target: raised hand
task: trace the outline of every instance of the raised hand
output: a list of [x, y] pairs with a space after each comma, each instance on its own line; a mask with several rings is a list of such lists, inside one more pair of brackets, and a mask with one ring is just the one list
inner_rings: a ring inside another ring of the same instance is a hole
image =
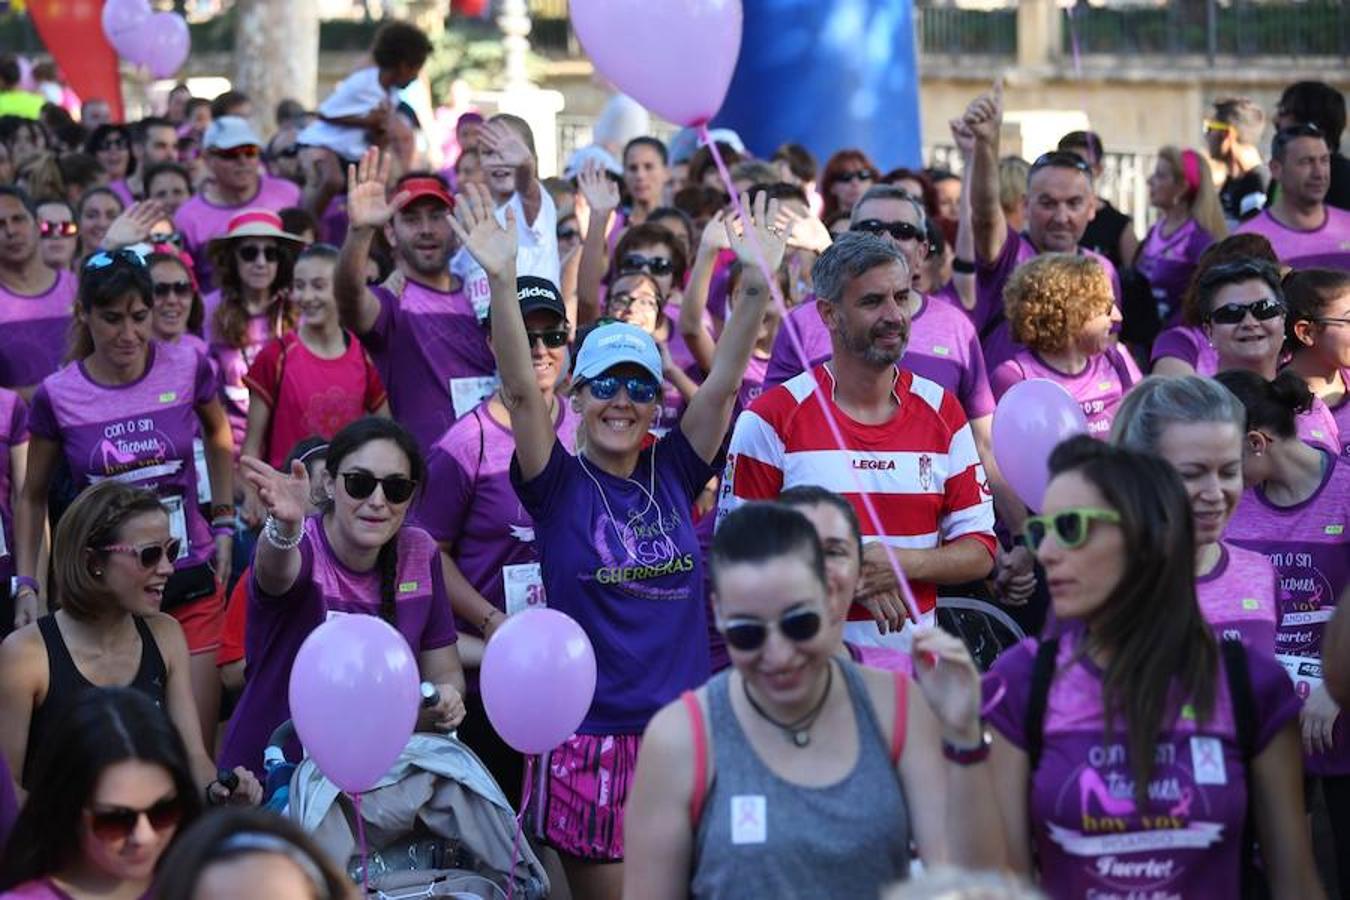
[[310, 479], [304, 464], [298, 460], [293, 462], [289, 474], [278, 471], [263, 461], [251, 456], [243, 455], [240, 462], [240, 471], [246, 483], [254, 489], [270, 515], [281, 524], [298, 528], [305, 516], [309, 506], [310, 495]]
[[500, 160], [502, 165], [517, 168], [532, 162], [533, 157], [525, 143], [513, 128], [501, 121], [489, 121], [483, 125], [480, 134], [481, 146], [484, 156], [494, 156]]
[[161, 202], [154, 200], [145, 200], [133, 204], [127, 208], [111, 223], [101, 242], [101, 249], [112, 250], [148, 241], [151, 229], [157, 223], [169, 217], [167, 209]]
[[395, 212], [406, 199], [406, 193], [401, 193], [392, 198], [388, 198], [386, 188], [393, 159], [392, 154], [382, 154], [378, 148], [371, 147], [356, 165], [348, 164], [347, 187], [348, 194], [347, 213], [351, 227], [381, 228], [391, 220]]
[[617, 208], [620, 203], [619, 187], [597, 160], [589, 160], [578, 175], [578, 184], [591, 210], [600, 214], [606, 214]]
[[451, 224], [460, 242], [492, 279], [514, 272], [518, 243], [517, 229], [513, 209], [508, 206], [505, 211], [506, 225], [502, 225], [495, 216], [495, 207], [488, 189], [481, 184], [465, 184], [462, 193], [458, 196]]
[[828, 229], [820, 219], [814, 215], [806, 215], [798, 218], [789, 230], [788, 241], [789, 248], [802, 249], [822, 254], [834, 241]]
[[728, 244], [743, 266], [760, 267], [760, 258], [751, 239], [751, 231], [758, 244], [764, 260], [771, 272], [776, 271], [786, 253], [786, 238], [793, 219], [790, 213], [782, 209], [777, 199], [769, 200], [767, 192], [762, 191], [756, 196], [752, 209], [748, 194], [741, 194], [741, 208], [749, 211], [750, 219], [748, 223], [736, 215], [726, 221], [725, 230]]
[[1001, 78], [995, 81], [991, 90], [975, 98], [969, 105], [961, 120], [976, 140], [991, 144], [997, 143], [1004, 113], [1003, 104], [1003, 84]]
[[730, 249], [730, 245], [725, 224], [725, 211], [719, 210], [709, 220], [702, 232], [698, 249], [702, 252], [715, 252]]
[[969, 158], [974, 151], [976, 138], [975, 134], [966, 123], [962, 117], [949, 120], [949, 127], [954, 142], [963, 158]]
[[980, 737], [981, 699], [981, 675], [964, 643], [958, 638], [938, 628], [919, 628], [913, 633], [912, 652], [916, 679], [923, 693], [942, 725], [943, 735], [951, 743], [972, 746]]

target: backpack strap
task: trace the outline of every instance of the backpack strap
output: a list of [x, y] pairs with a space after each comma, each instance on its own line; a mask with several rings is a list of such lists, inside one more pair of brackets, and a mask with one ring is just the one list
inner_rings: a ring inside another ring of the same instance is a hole
[[894, 720], [891, 738], [890, 751], [890, 761], [893, 768], [898, 764], [903, 751], [906, 736], [907, 724], [907, 696], [909, 680], [902, 671], [893, 671], [895, 693], [894, 702]]
[[1039, 642], [1032, 669], [1030, 691], [1024, 721], [1024, 728], [1030, 774], [1036, 771], [1042, 751], [1044, 719], [1050, 686], [1054, 674], [1059, 639], [1044, 639]]
[[706, 798], [708, 785], [708, 751], [705, 719], [697, 695], [692, 691], [686, 691], [680, 696], [689, 716], [694, 746], [694, 780], [690, 801], [690, 823], [692, 829], [697, 830]]
[[[1221, 655], [1225, 671], [1237, 738], [1247, 777], [1250, 781], [1251, 763], [1256, 754], [1256, 710], [1248, 664], [1246, 646], [1239, 640], [1230, 638], [1220, 641]], [[1253, 819], [1254, 813], [1252, 791], [1248, 788], [1242, 842], [1241, 896], [1245, 898], [1268, 896], [1263, 888], [1262, 881], [1253, 861], [1259, 857]]]

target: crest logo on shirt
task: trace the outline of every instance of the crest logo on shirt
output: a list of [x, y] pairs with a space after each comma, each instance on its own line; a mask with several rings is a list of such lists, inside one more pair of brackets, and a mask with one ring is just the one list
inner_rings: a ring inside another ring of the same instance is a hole
[[930, 455], [926, 454], [921, 454], [918, 463], [918, 473], [920, 486], [925, 491], [930, 490], [933, 482], [932, 459]]

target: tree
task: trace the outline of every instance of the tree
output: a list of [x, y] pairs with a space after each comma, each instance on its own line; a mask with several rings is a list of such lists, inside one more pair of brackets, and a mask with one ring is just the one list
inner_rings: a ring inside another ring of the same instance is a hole
[[281, 99], [294, 98], [308, 108], [316, 106], [319, 36], [318, 0], [235, 0], [235, 36], [232, 80], [235, 88], [249, 95], [253, 102], [253, 123], [264, 136], [275, 130], [274, 110]]

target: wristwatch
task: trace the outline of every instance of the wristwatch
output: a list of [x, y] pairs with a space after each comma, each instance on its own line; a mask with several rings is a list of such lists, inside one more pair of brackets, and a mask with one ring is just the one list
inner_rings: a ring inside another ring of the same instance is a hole
[[983, 762], [988, 758], [992, 742], [992, 735], [987, 727], [981, 726], [981, 736], [978, 742], [973, 746], [961, 746], [955, 745], [944, 739], [942, 743], [943, 755], [947, 760], [960, 766], [968, 766]]

